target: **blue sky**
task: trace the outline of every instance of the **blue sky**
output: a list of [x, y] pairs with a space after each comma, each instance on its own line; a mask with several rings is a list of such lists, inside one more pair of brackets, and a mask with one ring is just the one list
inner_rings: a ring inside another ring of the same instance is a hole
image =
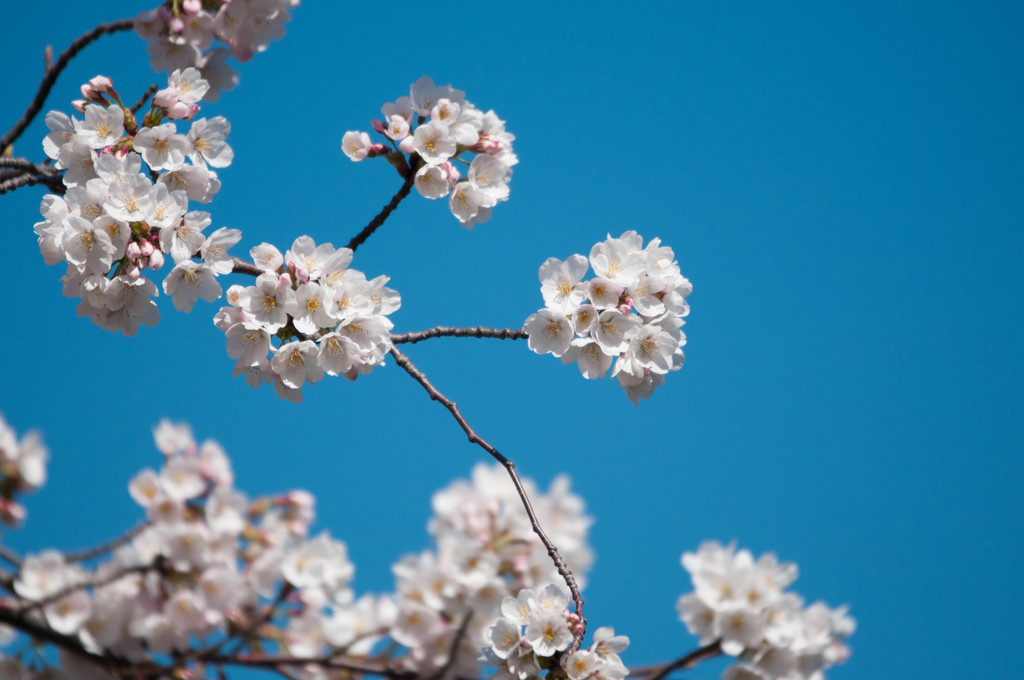
[[[299, 234], [342, 245], [372, 217], [401, 183], [385, 162], [351, 164], [338, 149], [344, 130], [359, 129], [424, 73], [466, 91], [469, 100], [505, 119], [519, 156], [508, 202], [471, 233], [460, 228], [445, 206], [413, 195], [359, 252], [353, 265], [371, 276], [385, 273], [403, 297], [397, 332], [443, 325], [517, 326], [542, 304], [536, 270], [546, 258], [588, 252], [593, 243], [631, 228], [669, 244], [693, 285], [686, 366], [637, 409], [608, 381], [587, 381], [555, 359], [531, 354], [524, 343], [445, 339], [408, 347], [407, 355], [462, 408], [478, 431], [543, 484], [567, 471], [596, 521], [591, 536], [598, 557], [586, 594], [588, 619], [631, 636], [627, 665], [676, 658], [696, 643], [675, 618], [674, 599], [690, 588], [678, 556], [706, 539], [731, 540], [800, 564], [796, 589], [809, 599], [850, 604], [859, 624], [849, 665], [831, 670], [831, 678], [1010, 676], [1021, 632], [1022, 431], [1021, 158], [1024, 154], [1024, 11], [1015, 3], [866, 2], [843, 8], [814, 3], [562, 3], [542, 11], [516, 6], [469, 12], [408, 5], [364, 15], [341, 4], [311, 2], [297, 9], [285, 38], [242, 67], [242, 84], [205, 112], [229, 118], [236, 163], [222, 172], [223, 189], [209, 208], [215, 225], [243, 229], [242, 251], [265, 240], [284, 248]], [[231, 377], [222, 334], [209, 321], [218, 304], [179, 314], [163, 299], [161, 324], [132, 338], [111, 335], [74, 316], [74, 303], [60, 296], [59, 268], [44, 266], [32, 232], [43, 190], [27, 187], [1, 199], [7, 312], [0, 324], [9, 353], [0, 382], [0, 410], [19, 431], [41, 427], [53, 454], [48, 487], [28, 500], [29, 524], [3, 540], [20, 550], [86, 547], [133, 524], [138, 515], [125, 487], [135, 470], [158, 463], [149, 430], [163, 416], [190, 421], [199, 437], [218, 438], [234, 460], [239, 486], [252, 495], [303, 487], [318, 497], [319, 525], [347, 542], [357, 568], [356, 591], [391, 589], [390, 563], [426, 546], [430, 495], [483, 459], [439, 406], [393, 364], [357, 381], [329, 380], [308, 388], [299, 407]], [[8, 64], [0, 127], [9, 128], [35, 91], [47, 42], [58, 52], [89, 27], [145, 9], [135, 2], [67, 3], [50, 0], [10, 7], [3, 50]], [[123, 33], [88, 47], [61, 78], [45, 108], [65, 110], [83, 80], [102, 72], [132, 101], [152, 81], [143, 42]], [[42, 117], [15, 144], [15, 154], [41, 159]], [[705, 668], [687, 677], [717, 677]]]

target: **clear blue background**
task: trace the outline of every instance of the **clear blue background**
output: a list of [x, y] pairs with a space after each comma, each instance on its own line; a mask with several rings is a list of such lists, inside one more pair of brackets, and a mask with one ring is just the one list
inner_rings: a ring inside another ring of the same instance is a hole
[[[695, 644], [675, 617], [674, 600], [691, 587], [678, 558], [705, 539], [729, 540], [800, 563], [799, 593], [851, 606], [859, 626], [850, 663], [829, 673], [832, 678], [1016, 676], [1022, 613], [1022, 251], [1024, 13], [1018, 3], [865, 2], [841, 8], [815, 3], [561, 3], [548, 9], [310, 2], [297, 9], [285, 38], [242, 68], [242, 86], [205, 111], [231, 120], [235, 163], [221, 173], [224, 188], [209, 207], [215, 224], [244, 230], [241, 252], [266, 239], [284, 249], [300, 233], [342, 245], [387, 201], [401, 181], [383, 161], [352, 164], [338, 150], [343, 131], [362, 128], [423, 73], [467, 91], [470, 101], [505, 118], [520, 157], [508, 201], [472, 233], [462, 230], [444, 205], [413, 195], [358, 253], [354, 265], [371, 276], [386, 272], [403, 297], [397, 331], [443, 325], [517, 326], [541, 305], [536, 270], [546, 257], [562, 258], [627, 229], [664, 239], [694, 284], [686, 367], [637, 410], [610, 381], [587, 381], [554, 358], [534, 356], [523, 343], [441, 339], [406, 348], [410, 357], [458, 404], [481, 433], [543, 484], [567, 471], [596, 519], [591, 540], [599, 556], [586, 593], [588, 619], [631, 636], [630, 666], [676, 658]], [[347, 542], [357, 566], [357, 591], [391, 589], [390, 563], [425, 546], [430, 495], [485, 457], [405, 373], [391, 365], [354, 384], [336, 378], [308, 388], [301, 407], [231, 377], [222, 334], [209, 323], [217, 304], [181, 316], [163, 299], [161, 325], [128, 339], [92, 327], [60, 293], [60, 268], [44, 266], [31, 229], [44, 191], [37, 186], [3, 197], [4, 368], [0, 382], [0, 409], [17, 429], [42, 428], [53, 453], [49, 486], [28, 500], [29, 525], [3, 539], [20, 550], [87, 547], [134, 523], [139, 515], [125, 489], [136, 469], [158, 463], [149, 430], [163, 416], [191, 421], [198, 436], [218, 438], [234, 459], [239, 487], [253, 494], [305, 487], [318, 497], [319, 524]], [[68, 3], [50, 0], [7, 7], [0, 128], [13, 124], [35, 91], [47, 42], [58, 51], [99, 21], [134, 15], [145, 2]], [[61, 78], [46, 107], [65, 110], [83, 80], [102, 72], [132, 101], [152, 81], [142, 40], [127, 32], [90, 45]], [[16, 145], [15, 153], [41, 160], [42, 115]]]

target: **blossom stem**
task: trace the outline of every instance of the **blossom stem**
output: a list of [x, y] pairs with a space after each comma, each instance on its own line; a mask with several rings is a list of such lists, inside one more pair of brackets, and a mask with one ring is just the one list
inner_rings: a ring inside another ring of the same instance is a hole
[[58, 77], [72, 59], [85, 47], [103, 35], [131, 29], [134, 24], [134, 19], [123, 19], [107, 24], [101, 24], [73, 41], [69, 47], [62, 53], [54, 63], [46, 68], [36, 95], [21, 118], [13, 125], [11, 129], [0, 138], [0, 153], [14, 142], [24, 131], [41, 110]]
[[534, 532], [540, 539], [554, 565], [570, 590], [575, 606], [575, 613], [580, 617], [580, 622], [574, 634], [574, 639], [568, 653], [578, 650], [586, 633], [586, 620], [583, 614], [583, 600], [574, 577], [552, 541], [548, 537], [541, 526], [523, 485], [516, 471], [515, 463], [503, 455], [476, 433], [458, 409], [457, 404], [440, 392], [412, 362], [409, 358], [396, 348], [392, 348], [390, 352], [396, 363], [424, 388], [432, 400], [436, 401], [446, 408], [467, 436], [470, 442], [479, 446], [506, 469], [515, 487], [530, 521]]
[[400, 188], [388, 203], [357, 235], [350, 240], [346, 247], [354, 251], [374, 233], [386, 220], [390, 215], [409, 194], [414, 184], [416, 172], [419, 165], [417, 156], [413, 154], [410, 159], [409, 168], [405, 176], [405, 180]]
[[464, 337], [523, 340], [528, 337], [525, 331], [521, 329], [501, 329], [487, 328], [482, 326], [465, 328], [437, 326], [423, 331], [391, 335], [392, 344], [415, 343], [432, 338], [445, 337]]
[[130, 529], [119, 537], [108, 542], [94, 547], [76, 552], [69, 553], [65, 555], [65, 562], [80, 562], [89, 560], [106, 554], [130, 542], [144, 530], [149, 526], [149, 522], [144, 521]]
[[151, 84], [136, 103], [130, 109], [132, 113], [138, 112], [149, 98], [155, 94], [160, 87], [156, 84]]
[[709, 644], [695, 649], [684, 656], [670, 663], [644, 667], [632, 670], [628, 677], [643, 677], [649, 680], [663, 680], [674, 671], [691, 668], [703, 661], [716, 657], [722, 653], [719, 639]]

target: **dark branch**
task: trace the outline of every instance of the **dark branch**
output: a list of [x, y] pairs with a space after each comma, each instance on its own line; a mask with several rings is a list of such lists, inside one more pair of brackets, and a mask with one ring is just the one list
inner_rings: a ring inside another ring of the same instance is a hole
[[102, 36], [120, 31], [131, 29], [134, 23], [134, 19], [124, 19], [107, 24], [102, 24], [74, 40], [53, 64], [46, 69], [38, 90], [34, 98], [25, 112], [9, 131], [0, 138], [0, 154], [20, 136], [43, 107], [45, 101], [58, 77], [67, 65], [82, 49]]
[[56, 194], [63, 195], [66, 191], [61, 174], [52, 169], [45, 169], [18, 173], [9, 179], [0, 182], [0, 195], [4, 194], [24, 186], [30, 186], [39, 184], [45, 186]]
[[0, 545], [0, 558], [15, 566], [20, 568], [22, 564], [22, 559], [15, 553], [4, 546]]
[[527, 333], [521, 329], [496, 329], [479, 326], [474, 328], [463, 328], [439, 326], [422, 331], [391, 335], [392, 344], [415, 343], [432, 338], [445, 337], [465, 337], [503, 339], [527, 339]]
[[145, 103], [145, 102], [158, 91], [158, 84], [151, 84], [140, 98], [131, 108], [132, 113], [136, 113]]
[[476, 433], [458, 409], [457, 405], [433, 386], [422, 371], [415, 367], [409, 358], [396, 348], [392, 348], [390, 353], [400, 367], [404, 370], [426, 390], [431, 399], [438, 402], [447, 409], [467, 436], [470, 442], [481, 447], [506, 469], [515, 487], [531, 523], [534, 533], [538, 536], [545, 547], [551, 560], [569, 588], [575, 605], [575, 612], [580, 619], [569, 654], [579, 649], [586, 631], [586, 620], [583, 614], [583, 601], [577, 584], [572, 573], [558, 552], [556, 547], [543, 530], [537, 518], [527, 494], [517, 473], [515, 464], [499, 452], [490, 444]]
[[257, 277], [264, 273], [265, 270], [261, 269], [254, 264], [246, 262], [238, 258], [234, 258], [232, 273], [237, 273], [246, 274]]
[[116, 539], [89, 549], [66, 554], [64, 559], [68, 562], [80, 562], [89, 560], [106, 554], [128, 543], [149, 526], [149, 522], [141, 522]]
[[467, 610], [451, 643], [446, 661], [437, 671], [428, 678], [428, 680], [439, 680], [446, 675], [454, 664], [458, 652], [458, 648], [464, 637], [470, 621], [473, 615], [472, 610]]
[[415, 176], [418, 165], [417, 161], [419, 157], [413, 154], [410, 163], [404, 182], [398, 191], [384, 208], [354, 237], [350, 240], [346, 247], [354, 251], [364, 242], [382, 225], [403, 199], [408, 196], [414, 184]]
[[327, 657], [264, 656], [241, 656], [220, 655], [207, 658], [206, 662], [211, 664], [228, 665], [274, 669], [279, 666], [296, 666], [313, 665], [321, 668], [346, 670], [391, 678], [395, 680], [415, 680], [419, 676], [414, 672], [395, 669], [389, 667], [362, 663], [352, 660]]
[[29, 602], [16, 611], [16, 615], [23, 615], [32, 610], [44, 607], [60, 600], [77, 591], [92, 588], [96, 588], [104, 586], [131, 575], [144, 573], [153, 570], [162, 570], [166, 568], [165, 559], [159, 556], [153, 563], [126, 567], [99, 578], [68, 585], [39, 600]]
[[629, 677], [643, 677], [647, 680], [663, 680], [674, 671], [692, 668], [701, 662], [717, 656], [721, 654], [720, 641], [716, 641], [692, 651], [686, 655], [668, 664], [640, 668], [630, 671]]

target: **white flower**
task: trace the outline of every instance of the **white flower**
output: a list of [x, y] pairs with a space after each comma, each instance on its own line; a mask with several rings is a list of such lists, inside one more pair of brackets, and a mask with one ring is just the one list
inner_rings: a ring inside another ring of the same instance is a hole
[[91, 149], [100, 149], [111, 145], [120, 140], [124, 133], [124, 111], [118, 104], [107, 107], [89, 103], [85, 108], [85, 119], [81, 121], [75, 121], [76, 138], [82, 141]]
[[344, 153], [353, 161], [361, 161], [367, 157], [371, 143], [368, 133], [356, 131], [347, 131], [343, 136], [341, 147]]
[[201, 231], [212, 222], [209, 213], [200, 211], [194, 211], [185, 214], [181, 224], [161, 229], [159, 234], [161, 250], [166, 253], [170, 253], [176, 264], [189, 259], [200, 250], [206, 240]]
[[180, 312], [190, 312], [199, 297], [208, 302], [213, 302], [221, 296], [222, 290], [220, 284], [216, 281], [214, 269], [210, 265], [197, 263], [190, 260], [186, 260], [177, 264], [167, 276], [163, 283], [164, 292], [172, 297], [173, 306]]
[[188, 138], [178, 133], [173, 123], [167, 123], [154, 127], [141, 129], [135, 136], [133, 144], [134, 149], [141, 155], [151, 170], [173, 170], [182, 167], [186, 156], [191, 146]]
[[278, 349], [274, 357], [271, 361], [271, 367], [280, 377], [283, 383], [288, 387], [295, 389], [301, 388], [304, 382], [314, 383], [323, 377], [324, 371], [318, 363], [317, 358], [318, 348], [314, 342], [307, 340], [288, 343]]
[[226, 252], [230, 247], [238, 243], [242, 235], [241, 231], [236, 229], [230, 229], [222, 227], [210, 234], [206, 239], [200, 250], [202, 259], [218, 274], [223, 275], [231, 273], [233, 269], [233, 258]]
[[577, 254], [571, 256], [564, 262], [555, 258], [548, 258], [539, 269], [539, 277], [541, 284], [541, 291], [546, 305], [553, 310], [567, 313], [574, 309], [584, 300], [586, 287], [579, 284], [589, 268], [588, 258]]
[[454, 155], [457, 147], [455, 140], [451, 138], [448, 126], [436, 121], [432, 121], [419, 126], [413, 133], [412, 142], [413, 149], [429, 164], [436, 165], [444, 162]]
[[536, 613], [531, 616], [526, 626], [524, 638], [538, 656], [552, 656], [555, 652], [567, 649], [572, 642], [573, 638], [563, 613]]
[[226, 142], [226, 138], [230, 131], [230, 123], [221, 115], [208, 120], [204, 118], [193, 121], [187, 137], [189, 144], [188, 157], [194, 165], [201, 166], [209, 165], [216, 168], [228, 167], [233, 159], [233, 150]]
[[424, 165], [416, 173], [414, 182], [417, 189], [421, 195], [429, 199], [436, 199], [446, 196], [450, 190], [450, 186], [447, 175], [443, 167], [439, 165]]

